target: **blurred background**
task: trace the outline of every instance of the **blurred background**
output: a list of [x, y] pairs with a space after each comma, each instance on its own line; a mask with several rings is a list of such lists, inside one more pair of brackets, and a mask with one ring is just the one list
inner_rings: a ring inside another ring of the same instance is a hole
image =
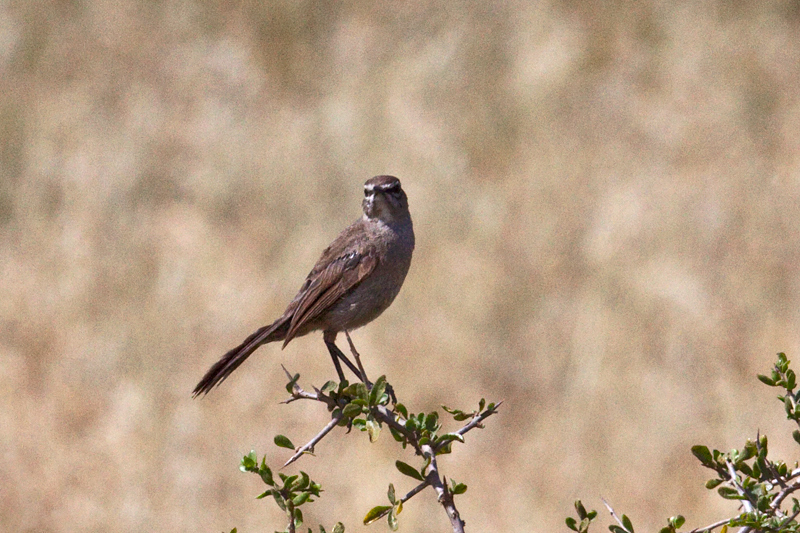
[[[500, 413], [439, 462], [444, 474], [470, 486], [457, 503], [470, 531], [559, 531], [576, 498], [599, 510], [601, 495], [645, 531], [682, 512], [690, 529], [727, 517], [736, 510], [703, 487], [709, 475], [689, 453], [694, 443], [727, 450], [765, 432], [777, 457], [799, 457], [774, 392], [756, 380], [783, 350], [794, 360], [800, 352], [800, 39], [800, 3], [793, 1], [656, 2], [579, 1], [470, 3], [257, 1], [9, 1], [0, 3], [0, 397], [0, 521], [14, 531], [273, 531], [286, 525], [275, 504], [252, 499], [264, 489], [258, 477], [239, 473], [239, 460], [253, 448], [278, 467], [289, 455], [271, 443], [277, 432], [303, 444], [328, 421], [317, 404], [277, 405], [286, 396], [280, 363], [301, 374], [302, 386], [320, 385], [336, 375], [319, 334], [261, 349], [220, 387], [203, 399], [190, 398], [195, 383], [222, 354], [281, 313], [324, 247], [360, 213], [363, 181], [376, 174], [397, 174], [408, 194], [418, 241], [411, 270], [397, 301], [381, 318], [353, 335], [371, 377], [385, 373], [411, 411], [475, 407], [480, 398], [506, 401]], [[364, 435], [336, 431], [288, 473], [307, 470], [327, 491], [305, 514], [311, 524], [344, 521], [348, 531], [387, 531], [386, 524], [360, 525], [366, 510], [385, 501], [389, 481], [404, 493], [415, 484], [394, 469], [394, 460], [418, 461], [385, 435], [373, 446]], [[448, 531], [450, 524], [430, 491], [405, 505], [400, 531]]]

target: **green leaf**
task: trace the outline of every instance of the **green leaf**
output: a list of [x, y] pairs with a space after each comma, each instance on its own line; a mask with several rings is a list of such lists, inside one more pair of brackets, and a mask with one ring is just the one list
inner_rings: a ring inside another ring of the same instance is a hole
[[286, 504], [284, 500], [280, 494], [278, 490], [273, 490], [272, 493], [277, 505], [282, 509], [280, 510], [286, 511]]
[[467, 489], [467, 485], [463, 483], [457, 483], [452, 487], [451, 491], [453, 495], [457, 495], [465, 493]]
[[387, 494], [389, 502], [393, 504], [393, 506], [396, 502], [396, 498], [394, 485], [390, 483], [388, 489]]
[[369, 399], [368, 391], [364, 383], [359, 382], [351, 385], [344, 389], [343, 394], [344, 394], [353, 398], [360, 398], [365, 400]]
[[769, 377], [764, 375], [758, 374], [758, 379], [763, 383], [770, 386], [775, 386], [775, 381]]
[[299, 380], [300, 375], [299, 373], [294, 375], [291, 379], [286, 385], [286, 389], [289, 394], [293, 393], [294, 386], [295, 386], [298, 380]]
[[369, 405], [377, 405], [379, 401], [382, 397], [385, 392], [387, 383], [385, 375], [381, 375], [376, 381], [373, 385], [369, 395]]
[[678, 516], [670, 517], [669, 522], [675, 529], [678, 529], [682, 527], [685, 522], [685, 517], [681, 515], [676, 515]]
[[296, 486], [296, 481], [299, 477], [299, 475], [293, 475], [285, 478], [283, 488], [283, 490], [288, 492], [293, 491]]
[[622, 520], [623, 526], [628, 532], [633, 533], [634, 533], [634, 530], [631, 522], [629, 518], [624, 514], [622, 516]]
[[582, 519], [586, 518], [587, 514], [585, 508], [580, 500], [577, 500], [573, 503], [579, 518]]
[[486, 402], [484, 398], [480, 398], [482, 399], [479, 402], [479, 412], [482, 412], [485, 406]]
[[423, 475], [416, 469], [410, 465], [404, 462], [398, 460], [395, 464], [397, 469], [403, 474], [413, 478], [419, 481], [424, 481], [425, 479]]
[[259, 474], [263, 482], [268, 485], [273, 486], [274, 482], [272, 472], [270, 468], [264, 465], [259, 469]]
[[369, 413], [366, 420], [366, 429], [368, 433], [370, 442], [374, 443], [378, 440], [381, 430], [379, 422]]
[[291, 441], [286, 436], [282, 435], [276, 435], [274, 439], [274, 443], [276, 446], [294, 450], [295, 448]]
[[273, 489], [270, 489], [268, 490], [256, 497], [256, 499], [261, 499], [267, 496], [272, 495]]
[[395, 410], [403, 416], [403, 418], [408, 419], [408, 412], [406, 408], [403, 404], [399, 403], [395, 405]]
[[436, 443], [437, 445], [442, 443], [451, 441], [456, 440], [463, 443], [465, 442], [463, 435], [456, 433], [447, 433], [436, 438]]
[[438, 419], [438, 413], [434, 411], [434, 412], [429, 413], [425, 420], [425, 428], [430, 431], [435, 431], [439, 428]]
[[345, 533], [345, 529], [344, 525], [340, 522], [337, 522], [332, 531], [332, 533]]
[[712, 479], [707, 482], [706, 481], [705, 487], [708, 489], [713, 489], [720, 485], [724, 481], [720, 479]]
[[395, 509], [394, 508], [389, 512], [388, 519], [388, 524], [391, 530], [393, 531], [397, 531], [398, 529], [398, 523]]
[[371, 509], [366, 515], [363, 520], [363, 524], [368, 525], [374, 522], [380, 518], [384, 513], [392, 509], [392, 506], [376, 506]]
[[321, 387], [320, 392], [324, 394], [328, 394], [336, 390], [337, 388], [337, 383], [333, 381], [328, 381]]
[[254, 450], [252, 450], [248, 455], [243, 457], [240, 466], [240, 470], [243, 472], [251, 471], [257, 468], [258, 463], [256, 454]]
[[343, 410], [343, 416], [347, 418], [353, 418], [359, 416], [362, 412], [363, 408], [359, 405], [354, 403], [348, 403]]
[[307, 490], [311, 482], [310, 478], [306, 472], [302, 471], [300, 473], [301, 477], [299, 482], [295, 486], [294, 490]]
[[452, 415], [455, 421], [462, 421], [472, 417], [474, 414], [465, 413], [463, 410], [450, 408], [446, 406], [442, 405], [443, 410]]
[[738, 470], [748, 476], [753, 476], [753, 472], [749, 465], [743, 462], [739, 463], [737, 462], [736, 466], [738, 467]]
[[575, 519], [571, 517], [567, 517], [565, 521], [568, 528], [572, 530], [577, 532], [578, 531], [577, 527], [577, 523]]
[[720, 496], [726, 499], [741, 499], [737, 490], [733, 488], [724, 486], [718, 488], [718, 492]]
[[292, 501], [295, 506], [299, 506], [306, 502], [311, 496], [311, 493], [307, 492], [301, 492], [301, 493], [292, 499]]
[[400, 433], [390, 426], [389, 429], [392, 436], [397, 442], [403, 442], [403, 437]]
[[695, 457], [699, 459], [701, 463], [705, 466], [712, 464], [713, 459], [708, 447], [700, 445], [696, 445], [691, 448], [691, 451]]

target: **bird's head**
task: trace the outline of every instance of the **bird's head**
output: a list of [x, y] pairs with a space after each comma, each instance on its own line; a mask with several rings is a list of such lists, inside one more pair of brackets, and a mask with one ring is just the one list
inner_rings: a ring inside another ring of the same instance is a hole
[[369, 179], [364, 186], [364, 199], [362, 204], [365, 215], [371, 219], [377, 219], [389, 223], [409, 217], [408, 202], [407, 196], [401, 187], [400, 181], [396, 177], [381, 175]]

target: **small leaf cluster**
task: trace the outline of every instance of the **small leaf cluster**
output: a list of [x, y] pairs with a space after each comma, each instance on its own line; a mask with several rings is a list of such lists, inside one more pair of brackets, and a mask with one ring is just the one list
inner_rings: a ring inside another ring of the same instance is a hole
[[[793, 533], [799, 531], [797, 522], [790, 517], [779, 517], [772, 514], [767, 514], [760, 512], [746, 512], [730, 520], [728, 525], [732, 527], [748, 527], [755, 531], [770, 532]], [[793, 516], [800, 512], [800, 504], [793, 498], [794, 505], [792, 511]]]
[[465, 493], [467, 489], [467, 485], [463, 483], [459, 483], [452, 479], [451, 478], [449, 489], [448, 487], [449, 492], [453, 495], [459, 495]]
[[[778, 480], [786, 477], [789, 472], [787, 465], [782, 461], [772, 461], [767, 458], [768, 444], [766, 435], [760, 435], [755, 442], [748, 440], [741, 451], [735, 449], [727, 453], [716, 450], [711, 451], [705, 446], [692, 446], [692, 452], [705, 467], [716, 471], [717, 477], [706, 482], [706, 488], [711, 489], [717, 488], [719, 495], [726, 499], [747, 501], [759, 512], [771, 512], [772, 503], [777, 494], [773, 492]], [[732, 479], [731, 469], [735, 475]]]
[[[797, 385], [796, 376], [795, 372], [789, 367], [790, 362], [784, 353], [778, 353], [778, 359], [769, 377], [764, 375], [758, 375], [758, 379], [769, 386], [782, 388], [786, 391], [784, 395], [779, 395], [778, 399], [783, 402], [787, 418], [794, 421], [800, 427], [800, 409], [798, 409], [798, 402], [800, 399], [800, 391], [793, 392]], [[795, 429], [793, 433], [794, 440], [800, 444], [800, 430]]]
[[[364, 520], [365, 524], [371, 523], [387, 515], [390, 528], [396, 530], [397, 518], [407, 500], [431, 485], [440, 496], [439, 500], [449, 514], [457, 515], [452, 496], [463, 494], [467, 489], [467, 485], [451, 480], [448, 486], [446, 477], [440, 476], [435, 458], [438, 454], [451, 453], [452, 441], [464, 442], [464, 434], [473, 429], [482, 427], [482, 422], [488, 417], [495, 414], [502, 402], [486, 404], [485, 398], [480, 400], [478, 410], [471, 412], [445, 408], [458, 421], [472, 419], [456, 432], [442, 433], [438, 412], [412, 414], [403, 404], [397, 402], [393, 389], [384, 376], [379, 377], [374, 384], [358, 382], [350, 385], [345, 379], [340, 383], [330, 381], [312, 393], [304, 391], [298, 384], [299, 374], [291, 375], [287, 372], [289, 379], [285, 389], [292, 395], [284, 404], [303, 399], [324, 402], [333, 419], [310, 443], [297, 449], [287, 437], [279, 435], [275, 438], [276, 445], [295, 450], [287, 465], [294, 461], [303, 453], [313, 453], [313, 445], [320, 441], [336, 425], [351, 428], [355, 427], [368, 433], [371, 442], [375, 442], [384, 426], [388, 427], [393, 437], [404, 448], [411, 447], [416, 454], [422, 456], [424, 463], [419, 469], [401, 461], [395, 463], [400, 472], [421, 482], [402, 498], [397, 498], [393, 484], [389, 486], [388, 496], [390, 505], [377, 506], [368, 512]], [[276, 487], [266, 492], [275, 496]], [[291, 496], [287, 501], [287, 505], [293, 502]]]
[[[729, 527], [746, 527], [759, 531], [800, 533], [800, 523], [796, 520], [800, 513], [800, 502], [792, 496], [790, 508], [784, 509], [783, 505], [792, 493], [800, 490], [800, 468], [790, 468], [783, 460], [772, 460], [768, 458], [768, 440], [766, 436], [758, 434], [755, 440], [747, 440], [743, 448], [724, 452], [701, 445], [692, 446], [691, 452], [700, 461], [701, 465], [715, 472], [716, 476], [706, 482], [706, 488], [717, 491], [722, 498], [742, 502], [743, 512], [705, 528], [699, 528], [695, 531], [709, 531], [721, 526], [721, 533], [726, 533]], [[799, 391], [795, 391], [797, 384], [796, 374], [790, 367], [790, 362], [784, 353], [780, 353], [770, 375], [758, 375], [758, 379], [767, 385], [785, 390], [778, 398], [782, 403], [788, 419], [793, 421], [800, 427]], [[579, 533], [587, 533], [593, 514], [586, 512], [580, 502], [576, 502], [579, 520], [567, 518], [567, 527]], [[659, 533], [676, 533], [685, 523], [684, 516], [678, 515], [668, 519], [668, 525]], [[622, 515], [621, 524], [608, 526], [613, 533], [633, 533], [633, 527], [627, 516]], [[793, 439], [800, 444], [800, 430], [794, 430]]]
[[[255, 451], [251, 451], [248, 455], [244, 456], [239, 469], [243, 472], [249, 472], [259, 475], [263, 482], [270, 488], [258, 496], [257, 499], [262, 499], [271, 495], [275, 502], [287, 515], [289, 523], [285, 532], [293, 532], [303, 524], [303, 515], [300, 508], [303, 504], [314, 502], [312, 498], [320, 496], [321, 486], [315, 482], [304, 472], [294, 475], [278, 474], [280, 482], [276, 481], [271, 470], [266, 464], [266, 455], [259, 464]], [[333, 533], [344, 533], [344, 527], [340, 522], [333, 527]], [[320, 525], [320, 533], [326, 533], [324, 527]], [[280, 439], [276, 436], [276, 443], [283, 439], [289, 440], [284, 437]], [[312, 532], [310, 527], [307, 532]]]
[[[339, 383], [329, 381], [316, 391], [319, 400], [326, 403], [333, 416], [341, 419], [339, 426], [355, 427], [368, 433], [371, 442], [375, 442], [380, 434], [381, 425], [372, 411], [375, 407], [389, 405], [391, 387], [386, 380], [385, 376], [380, 376], [371, 387], [359, 382], [351, 384], [346, 380]], [[285, 387], [292, 394], [300, 374], [295, 374]]]
[[[440, 434], [441, 426], [438, 412], [412, 414], [402, 403], [396, 403], [393, 413], [397, 416], [398, 427], [388, 427], [394, 439], [402, 444], [404, 449], [409, 445], [425, 458], [423, 465], [419, 469], [398, 459], [395, 464], [399, 472], [421, 483], [423, 487], [428, 484], [427, 471], [433, 458], [421, 452], [423, 446], [429, 446], [434, 455], [451, 453], [452, 441], [464, 442], [464, 436], [458, 432]], [[366, 526], [388, 515], [388, 524], [393, 531], [397, 529], [397, 516], [402, 509], [403, 499], [396, 499], [394, 485], [390, 483], [388, 493], [390, 505], [375, 506], [368, 512], [363, 521]], [[456, 421], [463, 421], [494, 412], [498, 404], [492, 403], [486, 404], [485, 399], [480, 399], [478, 411], [467, 412], [442, 406], [445, 411], [451, 414]], [[463, 494], [468, 488], [466, 484], [450, 479], [450, 484], [445, 488], [451, 496]]]
[[668, 519], [668, 525], [660, 530], [660, 533], [677, 533], [678, 529], [683, 526], [685, 522], [685, 518], [681, 515], [676, 515]]
[[[566, 524], [569, 529], [578, 533], [588, 533], [589, 527], [591, 523], [597, 516], [597, 511], [593, 510], [587, 512], [581, 501], [577, 500], [574, 505], [578, 516], [578, 520], [572, 517], [566, 517]], [[621, 525], [613, 524], [607, 528], [613, 533], [634, 533], [634, 529], [631, 520], [627, 515], [623, 514], [620, 521]], [[685, 518], [680, 515], [669, 517], [667, 526], [661, 529], [659, 533], [677, 533], [678, 529], [685, 523]]]
[[442, 407], [445, 411], [452, 415], [455, 421], [462, 421], [470, 419], [476, 416], [480, 413], [483, 412], [485, 407], [489, 410], [493, 410], [496, 404], [490, 403], [487, 407], [485, 398], [481, 398], [479, 402], [479, 406], [477, 411], [466, 412], [462, 410], [450, 408], [443, 406]]
[[438, 412], [434, 411], [427, 413], [410, 414], [402, 403], [395, 406], [395, 412], [401, 417], [398, 421], [404, 426], [405, 434], [396, 428], [390, 428], [393, 438], [402, 444], [403, 448], [410, 444], [413, 446], [422, 446], [436, 442], [438, 436], [438, 432], [441, 428]]
[[393, 484], [389, 484], [387, 495], [391, 505], [387, 506], [378, 506], [374, 507], [368, 512], [363, 521], [366, 526], [378, 520], [384, 515], [388, 515], [388, 525], [392, 531], [397, 531], [398, 527], [398, 521], [397, 517], [403, 508], [403, 503], [402, 499], [397, 499], [394, 486]]
[[587, 533], [590, 523], [597, 515], [597, 511], [593, 510], [588, 513], [580, 500], [576, 500], [574, 504], [578, 517], [578, 520], [572, 517], [567, 517], [565, 521], [568, 528], [579, 533]]
[[[438, 412], [410, 414], [403, 404], [396, 404], [395, 413], [402, 417], [400, 421], [408, 434], [404, 435], [393, 428], [390, 428], [393, 437], [405, 447], [409, 444], [421, 446], [428, 445], [433, 446], [436, 455], [451, 453], [451, 445], [453, 441], [465, 442], [462, 434], [458, 432], [452, 432], [440, 434], [441, 425]], [[479, 407], [477, 411], [467, 412], [442, 406], [443, 410], [451, 414], [455, 421], [462, 421], [474, 418], [482, 414], [494, 411], [498, 404], [492, 402], [487, 405], [483, 397], [479, 402]]]
[[387, 405], [389, 401], [389, 395], [387, 391], [388, 384], [384, 375], [381, 375], [370, 388], [361, 382], [350, 385], [345, 381], [345, 387], [341, 387], [337, 395], [332, 397], [340, 403], [344, 398], [346, 402], [341, 409], [343, 419], [341, 425], [353, 424], [352, 426], [368, 433], [370, 442], [376, 442], [380, 434], [382, 424], [376, 419], [372, 410], [379, 405]]

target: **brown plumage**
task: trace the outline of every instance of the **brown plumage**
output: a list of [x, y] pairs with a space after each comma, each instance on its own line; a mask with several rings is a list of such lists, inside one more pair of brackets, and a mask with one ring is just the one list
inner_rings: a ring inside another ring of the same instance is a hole
[[283, 340], [284, 347], [294, 338], [319, 330], [323, 330], [323, 338], [335, 365], [340, 381], [344, 379], [339, 362], [340, 358], [358, 375], [358, 371], [335, 345], [336, 334], [363, 326], [376, 318], [391, 304], [401, 287], [409, 268], [414, 245], [414, 235], [406, 196], [397, 178], [390, 176], [377, 176], [365, 182], [364, 215], [347, 228], [325, 249], [298, 292], [281, 317], [270, 325], [260, 328], [214, 364], [194, 389], [194, 396], [207, 393], [224, 380], [262, 344]]

